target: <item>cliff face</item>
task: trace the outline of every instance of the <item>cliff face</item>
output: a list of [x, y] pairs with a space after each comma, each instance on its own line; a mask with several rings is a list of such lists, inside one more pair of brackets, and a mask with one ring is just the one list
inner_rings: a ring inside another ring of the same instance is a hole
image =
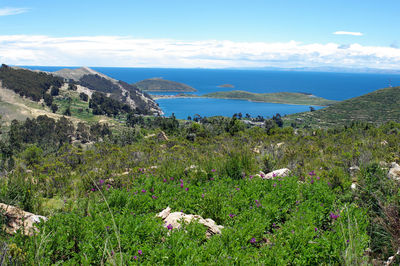
[[141, 91], [137, 86], [128, 84], [128, 83], [114, 79], [87, 67], [84, 67], [76, 69], [63, 69], [52, 73], [55, 75], [63, 78], [67, 80], [72, 80], [78, 84], [94, 91], [98, 91], [107, 94], [107, 96], [127, 104], [133, 109], [135, 109], [144, 114], [164, 114], [157, 104], [151, 97], [151, 96]]

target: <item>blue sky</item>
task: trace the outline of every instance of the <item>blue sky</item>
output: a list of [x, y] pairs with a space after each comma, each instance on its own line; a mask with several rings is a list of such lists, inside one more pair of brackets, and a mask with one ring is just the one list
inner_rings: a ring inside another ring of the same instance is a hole
[[305, 66], [331, 66], [397, 68], [400, 62], [400, 19], [398, 15], [400, 8], [400, 0], [337, 0], [333, 1], [313, 0], [289, 0], [271, 1], [265, 0], [231, 1], [219, 0], [186, 1], [176, 0], [125, 0], [103, 1], [81, 0], [58, 1], [40, 0], [0, 0], [0, 61], [11, 64], [32, 64], [51, 65], [55, 63], [69, 65], [140, 66], [181, 67], [254, 67], [271, 66], [282, 67]]

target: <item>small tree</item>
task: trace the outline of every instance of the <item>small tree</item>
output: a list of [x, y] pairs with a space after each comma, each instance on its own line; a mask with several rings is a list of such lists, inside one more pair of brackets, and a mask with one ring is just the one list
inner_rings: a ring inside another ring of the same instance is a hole
[[57, 112], [58, 108], [58, 106], [54, 103], [53, 103], [50, 108], [51, 108], [52, 112], [55, 113]]
[[63, 115], [70, 116], [71, 116], [71, 111], [69, 105], [65, 111], [64, 111]]

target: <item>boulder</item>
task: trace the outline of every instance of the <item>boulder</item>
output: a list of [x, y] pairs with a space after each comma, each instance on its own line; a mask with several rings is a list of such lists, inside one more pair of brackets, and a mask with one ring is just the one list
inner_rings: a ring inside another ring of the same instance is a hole
[[263, 174], [261, 171], [260, 174], [261, 178], [266, 179], [274, 179], [276, 177], [284, 177], [288, 176], [291, 172], [288, 168], [284, 168], [276, 170], [275, 170], [267, 174]]
[[157, 139], [164, 141], [168, 141], [169, 140], [166, 134], [164, 134], [166, 133], [162, 131], [157, 135]]
[[353, 166], [348, 169], [348, 170], [351, 176], [352, 177], [353, 177], [360, 172], [360, 168], [357, 166]]
[[40, 221], [45, 221], [49, 220], [46, 217], [26, 212], [14, 206], [9, 205], [0, 203], [0, 212], [6, 217], [6, 222], [3, 226], [6, 232], [10, 234], [15, 234], [21, 227], [24, 235], [32, 236], [37, 231], [37, 227], [36, 229], [35, 224], [42, 222]]
[[161, 212], [156, 216], [164, 220], [164, 227], [165, 227], [171, 230], [181, 228], [182, 222], [187, 223], [194, 221], [204, 225], [207, 229], [206, 236], [208, 238], [216, 234], [221, 234], [221, 231], [224, 227], [215, 223], [212, 219], [205, 219], [199, 215], [187, 214], [180, 212], [175, 212], [171, 213], [171, 209], [172, 208], [168, 207]]
[[398, 181], [400, 181], [400, 167], [397, 163], [393, 162], [392, 161], [388, 174], [388, 178]]

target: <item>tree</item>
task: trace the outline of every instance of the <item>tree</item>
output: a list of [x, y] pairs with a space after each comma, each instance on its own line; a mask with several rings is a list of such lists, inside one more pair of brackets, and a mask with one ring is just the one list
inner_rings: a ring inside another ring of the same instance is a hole
[[46, 105], [50, 107], [51, 106], [53, 102], [53, 98], [50, 94], [46, 93], [43, 95], [43, 98]]
[[58, 109], [58, 107], [54, 102], [50, 107], [53, 113], [56, 113]]
[[80, 99], [86, 102], [88, 101], [88, 95], [83, 92], [82, 91], [79, 95]]
[[310, 112], [314, 112], [315, 110], [315, 108], [311, 106], [308, 108], [310, 108]]
[[71, 112], [70, 107], [69, 105], [67, 108], [63, 113], [63, 115], [70, 116], [71, 116]]
[[59, 88], [55, 87], [52, 87], [51, 92], [50, 91], [51, 96], [58, 96], [59, 94]]
[[272, 120], [276, 123], [278, 127], [283, 127], [283, 121], [280, 114], [278, 113], [274, 116], [273, 116]]

